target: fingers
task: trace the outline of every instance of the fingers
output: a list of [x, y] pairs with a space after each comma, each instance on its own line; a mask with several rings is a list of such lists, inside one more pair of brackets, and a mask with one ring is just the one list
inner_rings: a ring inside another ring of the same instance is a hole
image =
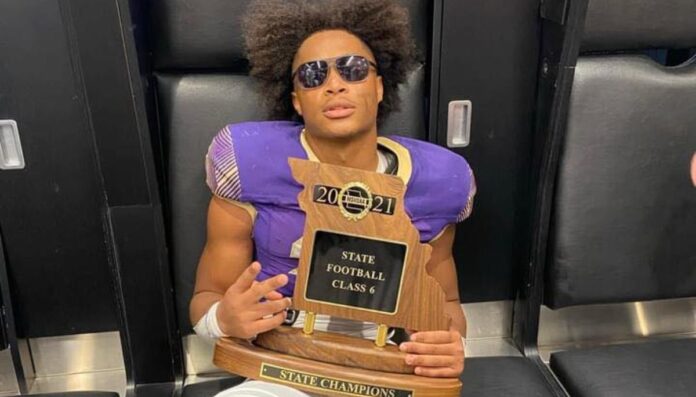
[[424, 355], [408, 354], [405, 359], [406, 363], [411, 366], [432, 367], [451, 367], [455, 365], [458, 360], [459, 359], [453, 356], [435, 355]]
[[291, 304], [291, 298], [278, 299], [280, 300], [267, 301], [256, 304], [253, 309], [256, 318], [261, 318], [269, 315], [278, 313], [282, 311], [283, 313]]
[[457, 377], [463, 371], [464, 365], [464, 351], [460, 333], [456, 330], [449, 331], [432, 331], [416, 332], [411, 335], [411, 341], [402, 343], [398, 348], [403, 352], [408, 353], [405, 357], [405, 363], [415, 367], [414, 371], [418, 375], [433, 377]]
[[286, 313], [284, 311], [274, 314], [272, 317], [264, 318], [253, 322], [251, 326], [251, 331], [253, 335], [265, 332], [280, 326], [284, 321], [286, 317]]
[[463, 369], [449, 368], [436, 368], [420, 367], [416, 367], [414, 371], [416, 375], [438, 378], [453, 378], [458, 377], [461, 373]]
[[235, 292], [242, 293], [248, 290], [253, 285], [256, 278], [261, 269], [259, 262], [254, 262], [249, 266], [245, 270], [232, 285], [230, 289], [234, 290]]
[[252, 262], [242, 273], [235, 282], [227, 290], [218, 310], [218, 317], [220, 325], [227, 335], [243, 338], [252, 337], [261, 332], [267, 331], [280, 325], [286, 317], [286, 310], [291, 304], [290, 298], [284, 298], [282, 294], [276, 290], [282, 287], [288, 283], [288, 275], [281, 274], [260, 282], [255, 280], [262, 269], [258, 262]]
[[404, 342], [398, 347], [402, 352], [416, 354], [444, 355], [452, 355], [456, 351], [458, 346], [454, 346], [450, 343], [442, 344], [430, 344], [415, 342]]
[[250, 302], [257, 302], [267, 294], [280, 288], [284, 286], [288, 283], [288, 276], [284, 274], [280, 274], [260, 282], [254, 284], [243, 293], [243, 299], [244, 299]]
[[408, 365], [415, 366], [414, 372], [418, 375], [433, 377], [458, 377], [464, 369], [464, 358], [463, 354], [451, 355], [435, 355], [407, 354], [405, 360]]
[[284, 297], [283, 294], [280, 293], [274, 290], [268, 293], [264, 296], [265, 299], [270, 301], [282, 299]]
[[417, 342], [433, 344], [440, 344], [451, 343], [459, 339], [455, 333], [458, 334], [456, 331], [426, 331], [424, 332], [417, 332], [411, 335], [410, 340], [414, 342]]

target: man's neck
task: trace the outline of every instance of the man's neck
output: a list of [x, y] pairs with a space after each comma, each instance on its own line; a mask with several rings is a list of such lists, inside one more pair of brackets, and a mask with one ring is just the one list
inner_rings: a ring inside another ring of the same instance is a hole
[[321, 162], [369, 171], [374, 171], [377, 167], [378, 162], [377, 151], [377, 131], [356, 135], [347, 139], [324, 139], [320, 137], [316, 137], [309, 133], [305, 133], [307, 142], [314, 153]]

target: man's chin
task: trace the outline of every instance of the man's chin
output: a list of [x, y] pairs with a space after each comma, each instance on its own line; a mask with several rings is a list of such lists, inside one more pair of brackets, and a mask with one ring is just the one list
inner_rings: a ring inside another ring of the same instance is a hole
[[338, 129], [334, 130], [327, 131], [327, 135], [334, 138], [339, 139], [346, 139], [359, 135], [359, 132], [354, 129]]
[[321, 136], [325, 138], [342, 139], [348, 139], [360, 135], [363, 129], [354, 126], [348, 125], [329, 125], [321, 129]]

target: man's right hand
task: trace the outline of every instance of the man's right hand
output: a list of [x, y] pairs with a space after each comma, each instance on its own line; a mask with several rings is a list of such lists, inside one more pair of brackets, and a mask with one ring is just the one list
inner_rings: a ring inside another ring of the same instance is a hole
[[[260, 282], [254, 281], [261, 269], [261, 265], [257, 262], [253, 262], [226, 291], [217, 309], [217, 318], [220, 329], [225, 335], [244, 339], [253, 338], [258, 334], [275, 328], [282, 324], [286, 316], [285, 310], [292, 304], [290, 298], [284, 298], [277, 290], [288, 283], [288, 275], [281, 274]], [[267, 300], [261, 302], [262, 297]]]

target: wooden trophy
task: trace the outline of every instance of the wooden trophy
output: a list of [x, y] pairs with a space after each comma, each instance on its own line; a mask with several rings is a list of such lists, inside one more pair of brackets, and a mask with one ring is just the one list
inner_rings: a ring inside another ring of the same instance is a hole
[[[439, 283], [426, 272], [426, 264], [430, 258], [431, 246], [420, 243], [419, 233], [404, 210], [405, 185], [399, 177], [298, 159], [288, 159], [294, 176], [305, 188], [298, 196], [299, 205], [307, 215], [293, 299], [293, 309], [306, 311], [304, 329], [283, 326], [258, 336], [254, 342], [222, 337], [217, 343], [213, 363], [227, 371], [251, 378], [286, 384], [305, 391], [328, 395], [410, 397], [439, 397], [460, 396], [461, 383], [455, 378], [431, 378], [414, 375], [412, 367], [405, 364], [405, 354], [387, 340], [388, 326], [424, 331], [449, 329], [450, 320], [444, 311], [444, 293]], [[323, 314], [378, 324], [378, 334], [375, 341], [314, 330], [315, 314]]]

